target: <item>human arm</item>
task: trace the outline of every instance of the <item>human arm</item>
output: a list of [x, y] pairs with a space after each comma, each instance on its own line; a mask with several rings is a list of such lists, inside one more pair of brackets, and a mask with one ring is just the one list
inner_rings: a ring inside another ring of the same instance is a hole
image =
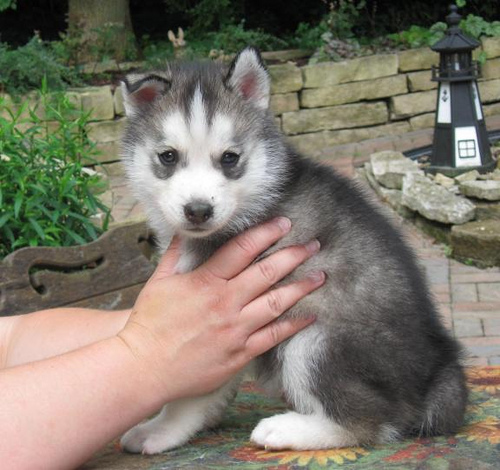
[[322, 275], [267, 292], [270, 287], [315, 252], [301, 247], [290, 247], [246, 268], [257, 255], [281, 237], [286, 231], [274, 222], [253, 229], [231, 241], [206, 263], [192, 273], [170, 276], [177, 257], [175, 245], [167, 252], [155, 273], [139, 296], [129, 321], [118, 334], [68, 353], [0, 371], [0, 389], [3, 393], [0, 409], [0, 463], [8, 462], [5, 468], [19, 469], [72, 468], [84, 462], [99, 448], [170, 401], [181, 397], [206, 393], [218, 387], [250, 360], [310, 323], [312, 319], [286, 320], [266, 325], [299, 299], [322, 284]]

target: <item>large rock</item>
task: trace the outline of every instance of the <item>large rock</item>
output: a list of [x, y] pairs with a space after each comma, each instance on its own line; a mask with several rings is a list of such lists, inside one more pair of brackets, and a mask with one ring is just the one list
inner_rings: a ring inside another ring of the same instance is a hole
[[427, 113], [416, 116], [409, 119], [410, 126], [412, 131], [415, 131], [423, 129], [433, 128], [435, 125], [435, 113], [433, 112], [431, 113]]
[[455, 196], [443, 187], [434, 183], [423, 175], [416, 173], [407, 173], [403, 179], [403, 195], [402, 202], [411, 209], [419, 213], [426, 218], [447, 224], [463, 224], [473, 219], [475, 215], [475, 207], [471, 202], [464, 198], [459, 196]]
[[496, 201], [500, 200], [500, 181], [488, 180], [478, 180], [476, 181], [467, 181], [460, 184], [460, 190], [465, 196], [473, 197], [490, 201]]
[[481, 99], [481, 103], [497, 102], [500, 98], [500, 78], [495, 80], [491, 80], [479, 82], [479, 92]]
[[285, 112], [295, 111], [299, 109], [299, 102], [297, 93], [285, 93], [283, 94], [277, 94], [271, 95], [270, 100], [270, 108], [273, 112], [275, 116], [279, 116]]
[[107, 86], [97, 87], [90, 87], [83, 89], [80, 93], [82, 108], [86, 111], [91, 111], [90, 120], [97, 121], [106, 120], [110, 120], [114, 118], [114, 106], [113, 97], [110, 85]]
[[411, 92], [421, 91], [425, 91], [437, 88], [437, 82], [431, 80], [431, 70], [426, 70], [424, 71], [413, 72], [407, 74], [409, 88]]
[[483, 38], [482, 43], [482, 48], [485, 54], [488, 59], [500, 56], [500, 37], [490, 37], [486, 38]]
[[292, 64], [285, 64], [281, 65], [270, 66], [268, 70], [271, 77], [271, 94], [280, 93], [286, 93], [298, 91], [302, 88], [303, 83], [301, 70], [296, 66]]
[[439, 55], [429, 48], [423, 48], [419, 49], [412, 49], [398, 52], [399, 60], [399, 70], [402, 72], [418, 70], [429, 69], [434, 65], [439, 64]]
[[319, 88], [308, 89], [302, 90], [300, 99], [302, 108], [310, 108], [337, 105], [365, 100], [371, 100], [383, 98], [406, 93], [408, 92], [406, 80], [403, 75], [395, 75], [393, 76], [359, 82], [355, 82]]
[[476, 207], [476, 220], [486, 220], [493, 219], [500, 220], [500, 202], [479, 201], [475, 203]]
[[376, 55], [358, 58], [341, 62], [327, 62], [303, 67], [304, 88], [316, 88], [329, 86], [356, 81], [368, 80], [397, 74], [398, 66], [398, 56], [395, 54]]
[[500, 220], [487, 220], [472, 222], [462, 225], [452, 227], [451, 234], [451, 246], [454, 254], [457, 258], [471, 260], [483, 266], [500, 266]]
[[500, 78], [500, 58], [493, 59], [487, 60], [485, 64], [481, 68], [481, 72], [483, 80], [491, 80]]
[[385, 123], [388, 119], [388, 111], [385, 102], [376, 102], [374, 103], [368, 103], [352, 104], [314, 109], [306, 109], [283, 114], [282, 120], [283, 131], [289, 135], [332, 129], [350, 128], [367, 126]]
[[123, 134], [125, 126], [126, 118], [116, 119], [117, 120], [98, 122], [90, 123], [88, 126], [88, 135], [93, 141], [102, 143], [106, 142], [119, 141]]
[[403, 121], [377, 126], [363, 127], [351, 129], [333, 130], [302, 134], [288, 137], [289, 141], [301, 152], [308, 155], [312, 155], [329, 147], [352, 143], [385, 136], [390, 135], [400, 135], [409, 132], [410, 128], [407, 122]]
[[403, 119], [408, 117], [433, 111], [435, 111], [437, 98], [437, 94], [435, 90], [426, 91], [391, 97], [390, 101], [391, 119]]
[[115, 115], [120, 116], [124, 116], [125, 114], [125, 110], [123, 100], [123, 96], [122, 92], [121, 87], [117, 87], [114, 91], [113, 98]]
[[417, 163], [407, 158], [400, 152], [392, 151], [388, 150], [375, 153], [370, 156], [371, 169], [376, 180], [383, 186], [390, 189], [402, 189], [403, 177], [409, 172], [420, 172]]

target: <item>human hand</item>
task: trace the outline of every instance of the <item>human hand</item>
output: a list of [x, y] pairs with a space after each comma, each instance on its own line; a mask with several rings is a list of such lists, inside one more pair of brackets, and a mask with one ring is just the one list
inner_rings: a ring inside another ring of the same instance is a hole
[[319, 243], [315, 240], [304, 246], [294, 246], [283, 249], [252, 265], [257, 256], [290, 231], [290, 220], [279, 218], [260, 226], [255, 227], [232, 239], [200, 267], [187, 274], [172, 274], [179, 257], [179, 241], [175, 238], [161, 260], [155, 272], [139, 296], [129, 320], [119, 335], [143, 367], [150, 370], [165, 397], [165, 401], [208, 393], [219, 387], [251, 360], [313, 322], [314, 318], [274, 320], [303, 297], [322, 285], [325, 278], [324, 273], [318, 273], [303, 280], [269, 290], [276, 283], [319, 250]]

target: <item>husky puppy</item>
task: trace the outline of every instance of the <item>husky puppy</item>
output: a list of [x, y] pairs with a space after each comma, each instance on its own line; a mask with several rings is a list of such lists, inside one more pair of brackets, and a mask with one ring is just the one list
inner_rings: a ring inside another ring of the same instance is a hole
[[[323, 270], [328, 275], [325, 285], [296, 304], [285, 315], [316, 315], [318, 321], [256, 360], [259, 376], [278, 385], [293, 410], [262, 420], [251, 433], [252, 442], [268, 449], [316, 449], [386, 442], [406, 436], [454, 433], [462, 423], [467, 395], [459, 347], [440, 322], [423, 277], [413, 255], [398, 233], [360, 189], [331, 170], [297, 154], [283, 139], [268, 109], [271, 82], [259, 54], [254, 48], [244, 48], [228, 68], [218, 63], [171, 64], [161, 73], [128, 76], [122, 85], [128, 125], [123, 141], [123, 159], [130, 184], [144, 208], [164, 250], [174, 232], [182, 237], [182, 255], [176, 270], [186, 272], [201, 264], [223, 243], [246, 228], [281, 214], [292, 220], [292, 231], [265, 254], [316, 238], [321, 242], [321, 251], [294, 271], [287, 281], [303, 278], [310, 271]], [[184, 444], [201, 429], [218, 424], [241, 379], [237, 377], [210, 395], [168, 403], [156, 418], [132, 428], [122, 439], [122, 445], [128, 452], [158, 453]]]

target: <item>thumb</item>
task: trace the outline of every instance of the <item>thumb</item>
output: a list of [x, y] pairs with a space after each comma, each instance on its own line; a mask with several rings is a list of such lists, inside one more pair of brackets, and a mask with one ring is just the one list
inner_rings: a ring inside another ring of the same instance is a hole
[[168, 248], [162, 256], [154, 273], [152, 278], [157, 279], [162, 279], [170, 276], [175, 274], [175, 268], [179, 260], [180, 256], [180, 246], [181, 242], [178, 236], [174, 236]]

